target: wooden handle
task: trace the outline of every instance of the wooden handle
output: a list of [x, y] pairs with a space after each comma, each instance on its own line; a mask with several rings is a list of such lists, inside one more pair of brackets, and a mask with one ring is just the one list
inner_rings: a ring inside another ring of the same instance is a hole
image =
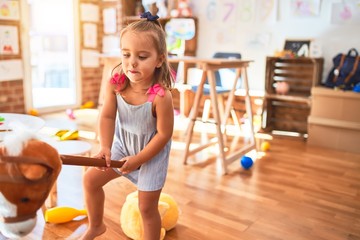
[[11, 129], [0, 129], [0, 132], [11, 132], [13, 130]]
[[[68, 165], [88, 166], [101, 167], [106, 167], [106, 163], [104, 159], [95, 158], [79, 156], [69, 155], [60, 155], [60, 157], [62, 161], [63, 164]], [[116, 161], [112, 160], [110, 166], [110, 167], [117, 168], [121, 168], [124, 163], [124, 161]]]

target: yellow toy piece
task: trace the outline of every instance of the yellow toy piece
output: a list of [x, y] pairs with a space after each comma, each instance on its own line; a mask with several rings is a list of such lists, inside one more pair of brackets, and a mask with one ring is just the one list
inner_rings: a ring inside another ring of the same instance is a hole
[[71, 130], [69, 131], [68, 131], [61, 136], [60, 139], [61, 140], [77, 140], [79, 137], [79, 131], [77, 130]]
[[82, 109], [87, 108], [93, 108], [95, 104], [94, 103], [93, 101], [88, 101], [84, 103], [81, 107]]
[[77, 130], [59, 130], [54, 133], [54, 137], [58, 140], [75, 140], [79, 139], [79, 131]]
[[30, 109], [28, 113], [30, 115], [35, 116], [39, 116], [39, 112], [35, 109]]
[[261, 147], [261, 151], [265, 152], [269, 150], [270, 148], [270, 143], [268, 141], [264, 141], [263, 143], [262, 141]]
[[69, 207], [64, 207], [58, 206], [60, 207], [56, 207], [49, 209], [48, 208], [45, 212], [45, 221], [49, 223], [54, 223], [58, 224], [59, 223], [63, 223], [71, 221], [75, 218], [81, 216], [87, 216], [87, 211], [86, 209], [82, 209], [80, 210], [75, 208]]
[[172, 229], [176, 226], [178, 220], [179, 214], [179, 209], [177, 204], [173, 197], [168, 194], [164, 193], [161, 193], [159, 202], [160, 201], [161, 202], [167, 203], [169, 206], [169, 207], [162, 219], [162, 227], [165, 228], [166, 231], [168, 231]]
[[[141, 215], [138, 206], [138, 192], [136, 191], [131, 193], [127, 196], [126, 200], [122, 208], [120, 216], [120, 220], [122, 229], [126, 236], [132, 239], [137, 240], [142, 239], [143, 228], [142, 224]], [[170, 230], [175, 227], [178, 220], [179, 214], [179, 209], [177, 204], [173, 198], [169, 194], [161, 193], [158, 209], [162, 220], [161, 240], [165, 238], [166, 232]]]
[[58, 130], [54, 135], [60, 138], [62, 136], [66, 133], [70, 131], [68, 130]]

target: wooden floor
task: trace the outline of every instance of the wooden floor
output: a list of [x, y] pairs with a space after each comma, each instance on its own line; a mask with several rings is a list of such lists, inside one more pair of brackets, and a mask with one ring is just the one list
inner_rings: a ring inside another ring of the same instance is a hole
[[[230, 240], [234, 239], [251, 240], [276, 240], [280, 239], [293, 240], [351, 240], [360, 239], [360, 155], [326, 149], [307, 146], [306, 141], [295, 138], [274, 138], [270, 143], [272, 148], [265, 153], [258, 153], [254, 166], [249, 170], [242, 169], [238, 161], [231, 164], [229, 174], [224, 176], [219, 173], [215, 158], [211, 158], [204, 162], [186, 166], [182, 164], [183, 130], [177, 130], [174, 135], [173, 147], [167, 181], [163, 192], [171, 194], [179, 204], [181, 213], [177, 226], [166, 234], [166, 240]], [[97, 239], [127, 239], [120, 228], [119, 217], [126, 195], [136, 189], [123, 177], [108, 184], [105, 188], [107, 196], [106, 200], [105, 219], [108, 229], [106, 233]], [[33, 232], [23, 239], [29, 240], [48, 239], [76, 239], [86, 228], [87, 218], [63, 224], [45, 224], [42, 216], [39, 211], [37, 225]], [[58, 181], [59, 205], [81, 208], [83, 203], [81, 187], [81, 167], [64, 166]]]

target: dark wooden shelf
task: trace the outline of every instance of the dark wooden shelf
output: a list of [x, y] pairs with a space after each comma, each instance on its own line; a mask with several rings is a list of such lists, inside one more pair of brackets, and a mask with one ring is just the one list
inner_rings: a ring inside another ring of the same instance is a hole
[[299, 96], [282, 95], [276, 94], [265, 94], [265, 98], [268, 99], [280, 100], [289, 101], [305, 103], [310, 104], [310, 99], [309, 97]]
[[[307, 133], [307, 120], [310, 113], [311, 103], [311, 88], [320, 84], [322, 78], [323, 64], [323, 58], [310, 58], [304, 57], [291, 59], [275, 57], [267, 57], [266, 62], [265, 87], [265, 92], [262, 119], [263, 131], [270, 133], [274, 131], [289, 132], [295, 132], [304, 137]], [[289, 86], [289, 91], [284, 95], [276, 94], [276, 84], [280, 82], [286, 82]]]

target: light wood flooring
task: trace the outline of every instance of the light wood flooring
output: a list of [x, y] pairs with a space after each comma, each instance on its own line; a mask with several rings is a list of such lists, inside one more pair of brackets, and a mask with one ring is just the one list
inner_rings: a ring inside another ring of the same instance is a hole
[[[277, 137], [270, 141], [271, 149], [264, 153], [259, 152], [254, 166], [249, 170], [242, 169], [238, 161], [231, 164], [229, 174], [224, 176], [220, 174], [214, 157], [201, 162], [188, 165], [182, 164], [183, 130], [175, 130], [174, 139], [167, 181], [163, 191], [173, 196], [177, 202], [181, 211], [177, 226], [166, 234], [166, 240], [230, 240], [234, 239], [251, 240], [351, 240], [360, 239], [360, 154], [355, 154], [327, 149], [307, 146], [306, 141], [297, 138]], [[105, 222], [108, 228], [105, 234], [96, 239], [128, 239], [121, 230], [119, 219], [121, 208], [128, 193], [137, 189], [124, 178], [120, 178], [106, 185]], [[64, 166], [58, 181], [58, 205], [83, 208], [81, 184], [82, 167]], [[57, 239], [77, 239], [87, 226], [87, 218], [62, 224], [45, 224], [40, 211], [37, 225], [33, 232], [22, 240]], [[93, 140], [94, 146], [93, 151], [96, 151], [97, 144]]]

